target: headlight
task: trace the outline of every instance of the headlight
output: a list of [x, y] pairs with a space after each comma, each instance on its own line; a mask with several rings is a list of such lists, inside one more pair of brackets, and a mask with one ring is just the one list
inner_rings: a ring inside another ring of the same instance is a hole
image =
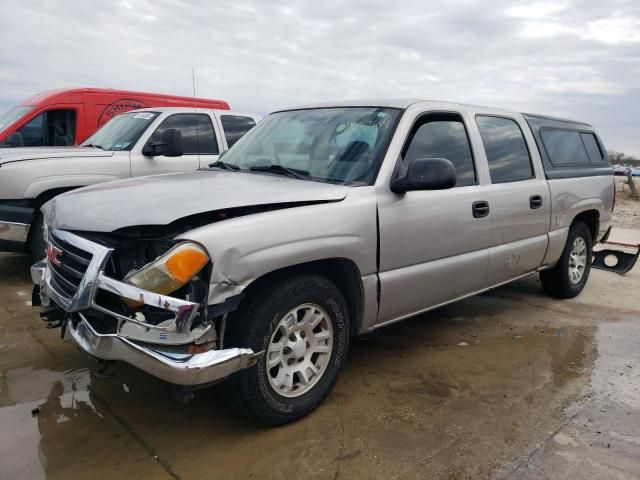
[[162, 294], [168, 294], [178, 289], [189, 282], [208, 262], [209, 258], [205, 250], [197, 244], [187, 241], [176, 246], [160, 257], [144, 266], [140, 269], [127, 275], [123, 281], [143, 289]]

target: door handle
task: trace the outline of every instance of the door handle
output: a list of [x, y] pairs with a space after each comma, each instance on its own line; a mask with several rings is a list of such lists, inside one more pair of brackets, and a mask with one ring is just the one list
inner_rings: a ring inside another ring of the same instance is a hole
[[490, 211], [489, 204], [487, 201], [477, 201], [473, 203], [472, 208], [473, 218], [479, 218], [488, 216]]
[[532, 195], [530, 198], [530, 208], [533, 209], [537, 209], [542, 207], [543, 201], [542, 196], [540, 195]]

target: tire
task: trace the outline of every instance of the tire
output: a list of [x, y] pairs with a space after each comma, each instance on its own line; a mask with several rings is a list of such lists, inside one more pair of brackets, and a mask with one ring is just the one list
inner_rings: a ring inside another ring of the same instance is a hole
[[30, 233], [28, 243], [28, 252], [30, 253], [33, 263], [42, 260], [46, 255], [46, 245], [44, 237], [44, 222], [42, 213], [38, 212], [35, 216], [30, 228]]
[[[228, 319], [225, 346], [248, 347], [257, 352], [264, 352], [255, 365], [237, 372], [222, 387], [231, 406], [241, 413], [265, 425], [272, 426], [282, 425], [296, 420], [310, 413], [325, 399], [335, 385], [348, 353], [350, 335], [348, 309], [345, 299], [337, 287], [325, 277], [314, 275], [295, 275], [260, 287], [245, 300], [238, 311]], [[304, 371], [305, 378], [298, 372], [288, 375], [295, 367]], [[286, 332], [302, 329], [292, 337]], [[286, 345], [280, 350], [273, 346], [279, 343]], [[290, 377], [292, 388], [288, 390], [287, 381]], [[312, 367], [319, 371], [318, 375], [313, 375]], [[267, 363], [278, 364], [268, 369]], [[311, 327], [315, 321], [319, 322], [317, 326]], [[317, 353], [321, 348], [325, 353]]]
[[[540, 277], [543, 288], [550, 296], [563, 299], [574, 298], [584, 289], [589, 277], [592, 261], [592, 248], [593, 242], [591, 232], [587, 225], [583, 222], [577, 221], [570, 228], [567, 240], [561, 257], [553, 268], [540, 272]], [[574, 267], [581, 264], [580, 256], [576, 257], [576, 251], [582, 245], [585, 257], [581, 275], [576, 274], [576, 268], [580, 271], [580, 267]], [[577, 257], [580, 261], [576, 262]]]

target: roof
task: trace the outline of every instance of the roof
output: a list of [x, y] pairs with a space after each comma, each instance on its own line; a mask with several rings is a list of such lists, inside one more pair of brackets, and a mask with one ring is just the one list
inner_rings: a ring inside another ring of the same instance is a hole
[[[39, 103], [56, 97], [73, 93], [92, 93], [115, 94], [125, 97], [136, 96], [155, 96], [170, 99], [189, 100], [193, 100], [193, 97], [180, 96], [161, 93], [133, 91], [107, 88], [101, 88], [85, 87], [73, 88], [52, 89], [37, 94], [24, 100], [21, 105], [35, 105]], [[214, 99], [196, 98], [196, 100], [226, 103], [222, 100]]]
[[370, 107], [393, 108], [406, 109], [415, 104], [420, 103], [424, 103], [436, 108], [450, 108], [453, 106], [480, 108], [484, 110], [491, 110], [497, 113], [501, 112], [506, 113], [520, 113], [526, 117], [544, 120], [549, 120], [579, 125], [592, 126], [586, 123], [558, 117], [533, 114], [504, 109], [461, 103], [445, 101], [414, 98], [386, 99], [376, 99], [345, 100], [341, 101], [317, 103], [277, 110], [279, 111], [337, 107]]
[[147, 111], [165, 113], [182, 113], [187, 112], [189, 113], [194, 112], [198, 113], [211, 112], [216, 112], [225, 115], [235, 115], [252, 116], [256, 116], [256, 114], [252, 113], [241, 112], [223, 109], [206, 108], [198, 107], [197, 108], [185, 106], [183, 107], [152, 107], [140, 109], [133, 110], [123, 113], [140, 112]]
[[415, 104], [420, 103], [429, 104], [436, 108], [450, 108], [453, 106], [472, 107], [505, 112], [515, 112], [507, 110], [461, 103], [445, 101], [415, 98], [401, 98], [397, 99], [372, 99], [350, 100], [331, 102], [317, 103], [278, 110], [280, 111], [318, 108], [341, 107], [370, 107], [393, 108], [405, 109]]

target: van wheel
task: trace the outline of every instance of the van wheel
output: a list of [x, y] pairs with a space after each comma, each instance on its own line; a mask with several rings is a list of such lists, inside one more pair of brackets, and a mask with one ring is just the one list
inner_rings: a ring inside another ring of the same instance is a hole
[[349, 320], [346, 302], [338, 288], [326, 278], [314, 275], [302, 275], [287, 278], [278, 283], [265, 285], [245, 300], [245, 304], [228, 319], [226, 346], [250, 347], [256, 352], [264, 352], [256, 364], [235, 374], [223, 387], [232, 406], [245, 415], [267, 425], [274, 426], [292, 422], [310, 413], [326, 398], [336, 382], [347, 356], [349, 344]]
[[551, 269], [540, 272], [540, 277], [543, 288], [551, 296], [564, 299], [576, 297], [584, 289], [590, 273], [592, 261], [592, 236], [588, 227], [584, 222], [578, 221], [571, 226], [563, 253], [556, 265]]
[[38, 212], [35, 216], [30, 228], [28, 244], [28, 250], [34, 263], [43, 259], [46, 255], [46, 246], [44, 236], [44, 222], [42, 213]]

